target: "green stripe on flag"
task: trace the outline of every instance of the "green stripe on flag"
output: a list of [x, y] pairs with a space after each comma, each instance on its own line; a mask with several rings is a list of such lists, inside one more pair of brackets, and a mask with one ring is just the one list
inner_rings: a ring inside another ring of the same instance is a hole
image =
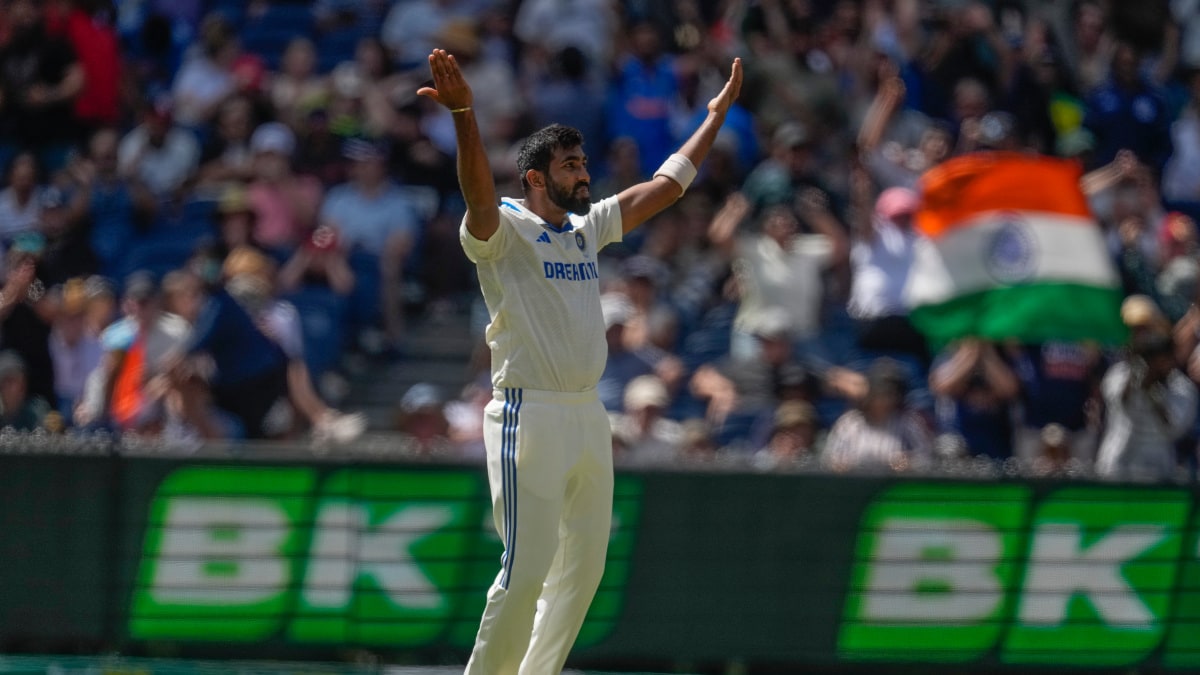
[[1123, 343], [1127, 337], [1127, 329], [1121, 322], [1119, 313], [1122, 296], [1118, 289], [1063, 283], [1038, 283], [990, 289], [957, 297], [944, 303], [914, 307], [910, 315], [912, 321], [936, 349], [962, 337], [980, 337], [998, 340], [1015, 339], [1027, 344], [1056, 340], [1072, 341], [1091, 340], [1110, 345]]

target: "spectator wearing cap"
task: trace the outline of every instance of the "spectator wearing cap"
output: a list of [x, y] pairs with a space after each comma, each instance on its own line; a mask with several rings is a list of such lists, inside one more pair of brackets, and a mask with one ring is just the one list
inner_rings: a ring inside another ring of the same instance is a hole
[[799, 122], [789, 121], [779, 125], [772, 134], [768, 157], [754, 168], [745, 179], [741, 191], [750, 203], [752, 216], [758, 215], [765, 207], [782, 204], [789, 205], [794, 203], [799, 191], [806, 187], [816, 187], [830, 193], [817, 173], [814, 153], [815, 143], [807, 127]]
[[151, 191], [137, 176], [121, 174], [118, 165], [119, 134], [113, 129], [101, 129], [90, 138], [87, 158], [68, 166], [66, 173], [72, 184], [69, 209], [65, 219], [63, 235], [70, 241], [71, 258], [81, 264], [87, 262], [92, 269], [76, 270], [76, 274], [94, 270], [112, 277], [141, 225], [150, 221], [157, 209], [157, 201]]
[[665, 385], [656, 375], [650, 374], [637, 377], [630, 381], [624, 392], [624, 413], [610, 416], [614, 447], [620, 449], [617, 458], [636, 463], [666, 464], [678, 459], [682, 437], [682, 429], [679, 423], [665, 418], [664, 414], [670, 404], [671, 398]]
[[827, 439], [823, 455], [829, 465], [836, 470], [884, 467], [903, 471], [931, 454], [934, 442], [922, 417], [906, 403], [908, 376], [898, 362], [884, 358], [873, 363], [867, 375], [868, 385], [866, 395], [856, 408], [843, 414], [834, 425]]
[[597, 387], [599, 398], [610, 413], [623, 411], [625, 390], [634, 378], [645, 375], [656, 374], [667, 384], [669, 390], [678, 386], [682, 371], [682, 367], [677, 358], [662, 350], [648, 344], [636, 349], [628, 349], [625, 337], [626, 326], [632, 315], [633, 308], [626, 295], [618, 293], [605, 293], [601, 299], [601, 307], [606, 329], [606, 339], [608, 347], [608, 359]]
[[863, 349], [907, 352], [925, 360], [929, 359], [925, 341], [908, 320], [908, 311], [902, 295], [913, 264], [918, 236], [913, 227], [913, 220], [919, 205], [919, 195], [909, 188], [893, 187], [883, 191], [876, 201], [873, 209], [862, 213], [871, 214], [858, 218], [850, 251], [852, 282], [847, 309], [858, 324], [858, 346]]
[[378, 265], [381, 292], [379, 300], [386, 336], [393, 345], [398, 342], [403, 332], [402, 307], [404, 271], [418, 238], [421, 225], [417, 220], [415, 203], [388, 176], [386, 168], [387, 150], [381, 142], [365, 139], [350, 139], [345, 143], [344, 154], [351, 162], [349, 182], [332, 188], [320, 212], [320, 224], [332, 227], [347, 250], [361, 254]]
[[978, 339], [966, 339], [947, 347], [935, 360], [929, 378], [931, 392], [937, 396], [936, 409], [939, 433], [957, 447], [963, 448], [969, 454], [1003, 460], [1013, 455], [1013, 414], [1020, 387], [1017, 377], [993, 343]]
[[215, 215], [219, 238], [219, 247], [225, 255], [239, 246], [255, 246], [256, 237], [257, 213], [250, 201], [248, 189], [240, 185], [235, 185], [224, 190], [220, 197]]
[[250, 142], [256, 178], [249, 186], [249, 199], [256, 213], [255, 242], [268, 249], [290, 250], [314, 227], [324, 188], [315, 177], [293, 173], [291, 163], [295, 148], [295, 136], [289, 128], [278, 122], [268, 122], [255, 129]]
[[49, 345], [51, 330], [59, 308], [58, 298], [42, 279], [41, 266], [44, 243], [37, 234], [28, 237], [30, 245], [20, 242], [9, 249], [4, 283], [0, 290], [0, 349], [11, 350], [20, 356], [24, 364], [30, 393], [43, 399], [53, 407], [58, 404], [54, 388], [54, 367]]
[[445, 402], [441, 391], [434, 385], [422, 382], [413, 385], [406, 391], [399, 404], [396, 417], [396, 430], [405, 435], [413, 444], [413, 450], [420, 454], [426, 454], [439, 449], [444, 449], [449, 440], [449, 425], [443, 409]]
[[13, 234], [20, 232], [36, 229], [40, 223], [41, 217], [40, 198], [42, 189], [38, 184], [38, 164], [35, 153], [23, 152], [14, 156], [7, 169], [8, 184], [0, 193], [0, 236], [6, 245]]
[[118, 170], [121, 174], [135, 177], [151, 191], [159, 200], [173, 199], [196, 170], [200, 156], [199, 147], [193, 134], [173, 124], [170, 103], [163, 98], [144, 105], [140, 124], [125, 135], [118, 147]]
[[32, 431], [44, 427], [52, 408], [46, 401], [35, 394], [31, 394], [28, 387], [28, 375], [25, 364], [19, 354], [10, 350], [0, 351], [0, 428], [10, 428], [20, 431]]
[[58, 400], [58, 409], [68, 425], [72, 423], [73, 410], [82, 398], [88, 376], [99, 366], [103, 351], [98, 335], [88, 332], [86, 322], [88, 302], [85, 279], [75, 277], [63, 285], [60, 310], [57, 314], [49, 338], [49, 345], [54, 371], [54, 387]]
[[1173, 476], [1176, 469], [1175, 442], [1189, 430], [1196, 416], [1197, 387], [1176, 367], [1170, 337], [1158, 331], [1136, 336], [1131, 343], [1128, 357], [1114, 364], [1103, 378], [1101, 389], [1105, 405], [1106, 422], [1096, 463], [1097, 472], [1106, 477], [1122, 480], [1166, 480]]
[[817, 453], [820, 424], [816, 409], [808, 401], [785, 401], [772, 414], [772, 427], [766, 443], [754, 454], [753, 462], [756, 467], [763, 470], [777, 470], [786, 468], [805, 458], [813, 456]]
[[214, 405], [237, 419], [246, 436], [251, 439], [268, 438], [287, 431], [272, 424], [278, 420], [271, 413], [288, 405], [287, 358], [280, 346], [264, 334], [250, 315], [222, 286], [208, 291], [204, 279], [190, 271], [180, 270], [167, 275], [163, 284], [169, 308], [190, 324], [191, 328], [179, 354], [173, 358], [172, 375], [181, 380], [188, 380], [187, 373], [204, 372], [203, 362], [212, 363], [211, 377], [207, 378]]
[[365, 428], [365, 418], [359, 414], [346, 414], [332, 408], [323, 401], [315, 389], [311, 374], [305, 362], [303, 329], [300, 316], [294, 304], [276, 297], [276, 276], [274, 262], [261, 252], [249, 246], [242, 246], [232, 250], [224, 261], [223, 273], [227, 290], [255, 320], [262, 331], [282, 349], [288, 360], [287, 369], [288, 391], [290, 402], [309, 422], [317, 439], [347, 443], [362, 434]]
[[148, 383], [166, 373], [171, 354], [181, 349], [188, 331], [188, 324], [179, 317], [163, 311], [158, 286], [153, 276], [140, 271], [125, 279], [121, 303], [122, 317], [104, 330], [99, 338], [103, 354], [99, 364], [88, 377], [83, 397], [74, 410], [74, 422], [81, 426], [111, 425], [122, 431], [140, 431], [162, 421], [156, 399], [147, 388]]
[[255, 127], [255, 114], [253, 101], [245, 96], [234, 96], [223, 102], [218, 110], [214, 133], [204, 145], [200, 155], [198, 172], [196, 178], [198, 191], [217, 192], [251, 180], [254, 176], [253, 154], [250, 147], [250, 140]]
[[[824, 193], [814, 188], [805, 188], [797, 203], [799, 213], [789, 204], [769, 207], [762, 213], [760, 234], [738, 234], [737, 229], [751, 211], [750, 201], [739, 194], [732, 195], [713, 220], [709, 230], [710, 240], [732, 256], [740, 294], [740, 301], [734, 323], [733, 348], [744, 356], [755, 356], [758, 346], [753, 337], [754, 325], [770, 311], [786, 314], [790, 336], [799, 343], [811, 343], [819, 334], [825, 296], [824, 277], [832, 268], [844, 266], [848, 259], [849, 243], [843, 227], [832, 214]], [[800, 217], [810, 227], [808, 232], [802, 231]]]

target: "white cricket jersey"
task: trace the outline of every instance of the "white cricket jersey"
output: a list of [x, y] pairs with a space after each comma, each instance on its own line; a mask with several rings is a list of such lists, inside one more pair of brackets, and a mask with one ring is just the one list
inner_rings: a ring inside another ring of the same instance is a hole
[[561, 392], [581, 392], [595, 387], [606, 365], [607, 349], [597, 273], [597, 252], [606, 245], [622, 240], [623, 230], [618, 199], [614, 196], [593, 204], [587, 216], [572, 215], [560, 231], [523, 206], [523, 200], [503, 199], [499, 208], [499, 229], [488, 241], [480, 241], [469, 233], [463, 220], [459, 237], [466, 254], [477, 266], [480, 284], [491, 319], [485, 334], [492, 354], [493, 387], [512, 387]]

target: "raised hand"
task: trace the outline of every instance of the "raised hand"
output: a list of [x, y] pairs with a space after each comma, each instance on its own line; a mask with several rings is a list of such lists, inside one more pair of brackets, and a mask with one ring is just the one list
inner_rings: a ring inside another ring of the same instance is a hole
[[428, 58], [435, 87], [422, 87], [415, 93], [431, 98], [452, 111], [471, 107], [473, 99], [472, 91], [466, 81], [454, 56], [442, 49], [434, 49]]
[[724, 115], [738, 97], [742, 83], [743, 77], [742, 63], [740, 58], [735, 58], [732, 65], [730, 77], [719, 94], [710, 101], [707, 106], [709, 111]]

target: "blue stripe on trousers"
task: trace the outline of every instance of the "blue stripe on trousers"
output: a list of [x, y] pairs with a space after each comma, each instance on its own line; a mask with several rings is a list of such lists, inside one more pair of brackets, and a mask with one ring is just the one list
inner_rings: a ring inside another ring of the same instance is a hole
[[523, 391], [515, 388], [506, 391], [506, 407], [508, 411], [502, 444], [502, 482], [508, 483], [506, 506], [506, 547], [504, 561], [504, 568], [501, 581], [501, 587], [507, 590], [515, 559], [517, 511], [517, 452], [520, 410], [523, 402]]

